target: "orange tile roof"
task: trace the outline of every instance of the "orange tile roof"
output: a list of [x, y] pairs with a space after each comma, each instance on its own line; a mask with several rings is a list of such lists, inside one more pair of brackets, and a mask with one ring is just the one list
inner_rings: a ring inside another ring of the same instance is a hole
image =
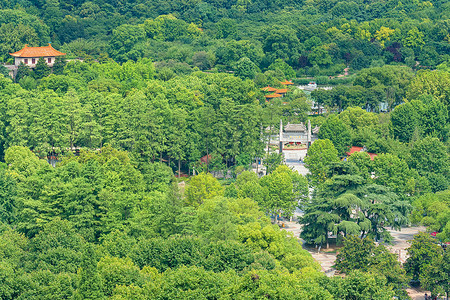
[[274, 94], [265, 95], [266, 98], [273, 98], [282, 97], [282, 95], [274, 93]]
[[63, 53], [56, 50], [49, 44], [48, 46], [40, 47], [28, 47], [28, 45], [26, 45], [20, 50], [14, 53], [9, 54], [15, 57], [52, 57], [66, 55], [66, 53]]
[[272, 87], [268, 86], [260, 89], [264, 91], [272, 92], [276, 91], [276, 89]]
[[275, 92], [275, 93], [280, 94], [284, 94], [288, 92], [288, 89], [277, 89]]
[[284, 82], [280, 82], [280, 84], [285, 85], [291, 85], [295, 84], [290, 81], [286, 80]]
[[[356, 146], [352, 146], [346, 154], [349, 156], [354, 153], [357, 152], [365, 152], [362, 147]], [[366, 152], [369, 155], [371, 160], [374, 160], [374, 157], [378, 156], [376, 155], [378, 154]]]

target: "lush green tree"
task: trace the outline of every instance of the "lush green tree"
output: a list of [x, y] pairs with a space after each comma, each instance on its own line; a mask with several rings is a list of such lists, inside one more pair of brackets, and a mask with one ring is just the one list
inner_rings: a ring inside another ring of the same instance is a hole
[[352, 141], [351, 138], [350, 133], [347, 127], [338, 117], [333, 115], [327, 118], [325, 122], [320, 126], [320, 130], [318, 136], [321, 139], [327, 139], [331, 141], [338, 152], [339, 155], [344, 155], [351, 145]]
[[442, 255], [434, 257], [430, 264], [425, 268], [423, 273], [419, 277], [421, 284], [426, 289], [431, 291], [431, 297], [440, 296], [448, 296], [450, 289], [449, 279], [450, 275], [450, 257], [449, 251], [445, 251]]
[[270, 55], [273, 60], [278, 59], [282, 59], [287, 62], [291, 65], [295, 64], [295, 63], [299, 56], [300, 44], [298, 39], [294, 31], [285, 26], [274, 25], [274, 26], [267, 28], [263, 34], [263, 50]]
[[426, 137], [425, 138], [416, 142], [411, 150], [410, 167], [418, 170], [419, 174], [436, 173], [441, 174], [447, 177], [450, 175], [449, 157], [445, 146], [438, 138]]
[[142, 56], [135, 47], [138, 42], [144, 40], [145, 36], [145, 31], [142, 27], [134, 25], [124, 24], [114, 29], [113, 32], [112, 37], [109, 43], [109, 55], [114, 59], [119, 62], [124, 62], [128, 60], [136, 60]]
[[189, 184], [186, 188], [186, 200], [188, 204], [196, 206], [202, 204], [205, 199], [209, 199], [213, 198], [217, 196], [222, 196], [224, 192], [224, 188], [220, 184], [217, 179], [213, 177], [210, 173], [201, 173], [190, 180]]
[[313, 179], [318, 183], [323, 182], [326, 178], [327, 169], [329, 164], [333, 162], [337, 162], [339, 160], [338, 156], [338, 152], [331, 141], [327, 139], [323, 140], [318, 140], [313, 143], [308, 150], [307, 158], [305, 158], [305, 162], [312, 175]]
[[17, 213], [18, 206], [17, 197], [17, 189], [15, 180], [11, 176], [3, 167], [0, 171], [0, 223], [11, 224], [15, 221]]
[[29, 67], [21, 62], [18, 67], [17, 72], [15, 76], [15, 81], [18, 82], [22, 79], [31, 75], [31, 71]]
[[285, 78], [289, 79], [289, 80], [295, 77], [295, 72], [291, 66], [281, 59], [276, 59], [267, 69], [276, 71], [278, 70], [282, 72], [285, 76]]
[[236, 75], [243, 79], [247, 78], [251, 79], [255, 78], [256, 74], [260, 71], [258, 67], [248, 58], [246, 57], [242, 57], [237, 63], [236, 61], [235, 70]]
[[361, 299], [365, 298], [368, 299], [372, 298], [381, 299], [391, 299], [394, 297], [395, 293], [392, 287], [387, 284], [387, 280], [383, 275], [364, 272], [357, 270], [350, 273], [345, 279], [341, 279], [338, 277], [333, 278], [331, 287], [329, 287], [331, 294], [340, 299]]
[[386, 277], [389, 284], [401, 285], [406, 283], [407, 280], [405, 271], [402, 269], [400, 264], [397, 260], [395, 254], [390, 253], [388, 249], [382, 245], [376, 246], [373, 240], [367, 237], [362, 239], [354, 235], [352, 236], [348, 236], [344, 241], [343, 246], [340, 250], [335, 262], [336, 269], [346, 273], [350, 273], [355, 270], [358, 270], [366, 272], [378, 273]]
[[293, 187], [293, 182], [288, 170], [285, 170], [285, 166], [279, 166], [274, 172], [261, 178], [260, 185], [267, 190], [267, 195], [261, 204], [262, 207], [275, 216], [275, 223], [277, 219], [277, 215], [282, 214], [286, 216], [291, 216], [298, 204], [298, 199], [294, 198]]
[[423, 232], [418, 234], [414, 236], [413, 240], [411, 242], [411, 246], [406, 250], [409, 256], [404, 266], [407, 273], [412, 276], [414, 280], [418, 280], [422, 274], [424, 274], [430, 263], [439, 257], [443, 255], [442, 247], [439, 246], [431, 235]]
[[75, 299], [100, 299], [104, 297], [103, 284], [102, 280], [98, 271], [97, 262], [98, 264], [97, 256], [93, 245], [87, 244], [83, 252], [81, 264], [80, 265], [81, 267], [78, 273], [78, 284], [74, 296]]
[[390, 118], [391, 116], [392, 128], [394, 137], [398, 138], [402, 142], [409, 142], [413, 136], [414, 132], [419, 126], [417, 113], [413, 106], [409, 103], [405, 103], [398, 106], [391, 113]]
[[33, 70], [33, 77], [37, 79], [42, 79], [42, 78], [47, 76], [50, 74], [51, 70], [47, 63], [43, 57], [40, 57], [37, 62]]
[[64, 57], [59, 56], [57, 57], [56, 57], [55, 61], [52, 67], [52, 70], [53, 74], [60, 75], [62, 75], [64, 70], [65, 64], [66, 66], [66, 61], [64, 58]]
[[422, 95], [431, 95], [440, 101], [447, 106], [447, 111], [450, 104], [449, 90], [450, 88], [450, 77], [449, 73], [442, 70], [431, 71], [427, 70], [419, 71], [407, 90], [407, 99], [418, 99]]
[[220, 20], [215, 24], [216, 28], [216, 38], [221, 39], [225, 39], [229, 37], [233, 37], [233, 35], [237, 33], [237, 24], [236, 20], [231, 19], [227, 18], [224, 18]]
[[269, 154], [268, 154], [265, 160], [264, 159], [264, 163], [266, 167], [266, 175], [271, 173], [279, 166], [283, 163], [283, 155], [278, 153], [273, 152]]

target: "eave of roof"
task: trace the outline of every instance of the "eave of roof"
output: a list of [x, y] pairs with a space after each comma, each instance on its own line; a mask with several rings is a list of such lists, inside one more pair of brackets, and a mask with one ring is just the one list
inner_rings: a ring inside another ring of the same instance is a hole
[[273, 98], [282, 97], [282, 95], [274, 93], [274, 94], [265, 95], [266, 98]]
[[260, 89], [264, 91], [272, 92], [276, 91], [276, 88], [275, 88], [268, 86]]
[[48, 46], [40, 47], [28, 47], [28, 45], [26, 45], [20, 50], [16, 52], [9, 54], [15, 57], [31, 58], [34, 57], [52, 57], [65, 55], [67, 54], [56, 50], [49, 44]]

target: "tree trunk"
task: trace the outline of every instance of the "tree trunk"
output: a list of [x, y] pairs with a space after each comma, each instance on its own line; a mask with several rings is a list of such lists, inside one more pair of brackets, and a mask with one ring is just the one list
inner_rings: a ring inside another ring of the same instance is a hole
[[181, 174], [181, 161], [182, 160], [178, 159], [178, 178], [180, 178]]

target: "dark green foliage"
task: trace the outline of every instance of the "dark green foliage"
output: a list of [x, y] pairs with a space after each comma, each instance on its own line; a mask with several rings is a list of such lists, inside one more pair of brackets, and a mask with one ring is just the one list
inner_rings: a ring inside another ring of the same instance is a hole
[[[347, 257], [346, 278], [326, 278], [296, 240], [271, 224], [265, 213], [290, 215], [300, 199], [304, 211], [302, 236], [307, 242], [325, 246], [331, 233], [341, 238], [355, 234], [389, 242], [387, 226], [397, 228], [408, 223], [409, 203], [415, 201], [414, 222], [419, 222], [438, 232], [437, 239], [449, 241], [448, 208], [448, 132], [449, 76], [448, 61], [448, 8], [442, 1], [390, 2], [376, 0], [360, 3], [337, 1], [177, 1], [145, 0], [103, 1], [8, 1], [0, 3], [0, 56], [5, 64], [14, 64], [10, 54], [26, 45], [37, 46], [52, 42], [55, 48], [67, 54], [68, 61], [58, 58], [49, 77], [49, 67], [40, 60], [33, 73], [24, 64], [19, 65], [15, 84], [0, 78], [0, 156], [6, 158], [0, 174], [0, 298], [9, 299], [236, 299], [266, 298], [289, 299], [391, 299], [398, 294], [404, 273], [384, 247], [368, 247], [371, 251], [341, 250]], [[262, 129], [270, 127], [273, 135], [280, 119], [293, 123], [308, 121], [321, 127], [321, 137], [332, 141], [314, 141], [306, 160], [315, 193], [309, 200], [307, 179], [279, 165], [283, 157], [273, 154], [265, 161], [269, 175], [261, 179], [237, 166], [248, 167], [254, 158], [265, 156]], [[311, 75], [318, 84], [334, 84], [331, 90], [316, 90], [310, 94], [320, 112], [339, 113], [339, 117], [310, 116], [309, 98], [292, 86], [283, 98], [264, 105], [263, 86], [283, 87], [278, 83], [290, 78], [308, 85]], [[436, 295], [447, 291], [447, 256], [435, 256], [414, 275]], [[242, 174], [226, 190], [213, 176], [199, 175], [177, 186], [173, 174], [192, 174], [194, 166], [197, 174], [202, 170], [218, 173], [229, 170]], [[364, 152], [352, 155], [346, 163], [338, 160], [349, 145], [363, 146], [379, 156], [372, 161]], [[54, 169], [44, 160], [48, 154], [61, 160]], [[414, 74], [410, 69], [432, 68]], [[391, 115], [367, 112], [392, 111]], [[199, 159], [207, 155], [207, 165]]]
[[29, 76], [31, 75], [31, 71], [30, 68], [21, 62], [18, 67], [17, 72], [15, 76], [15, 81], [18, 82], [25, 77]]
[[62, 75], [64, 70], [65, 64], [66, 66], [66, 61], [64, 58], [64, 57], [59, 56], [57, 57], [56, 58], [52, 68], [52, 73], [58, 75]]
[[36, 79], [42, 79], [42, 78], [47, 76], [50, 74], [51, 70], [47, 63], [43, 57], [40, 57], [37, 62], [36, 65], [33, 70], [33, 77]]
[[14, 222], [17, 214], [17, 192], [16, 183], [14, 179], [7, 173], [5, 169], [0, 168], [0, 223], [10, 224]]
[[382, 245], [376, 246], [373, 240], [369, 238], [364, 238], [362, 239], [356, 236], [349, 236], [344, 241], [343, 246], [340, 250], [337, 256], [335, 264], [336, 269], [349, 274], [353, 271], [357, 270], [381, 274], [386, 278], [389, 284], [399, 285], [406, 284], [407, 279], [406, 274], [397, 260], [395, 254], [390, 253], [388, 249]]

